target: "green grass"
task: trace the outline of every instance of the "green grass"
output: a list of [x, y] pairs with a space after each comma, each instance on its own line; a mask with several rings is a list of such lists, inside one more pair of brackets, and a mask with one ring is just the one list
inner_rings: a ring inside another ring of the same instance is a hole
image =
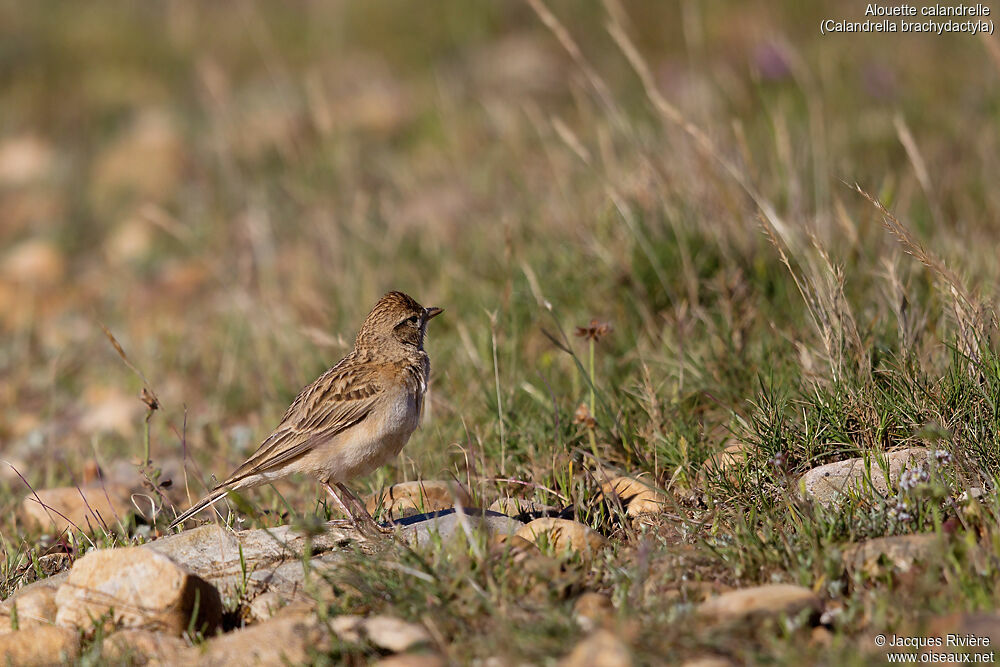
[[[609, 32], [607, 6], [550, 5], [561, 26], [549, 31], [529, 4], [388, 4], [198, 5], [0, 7], [0, 136], [38, 135], [54, 149], [55, 164], [38, 183], [0, 183], [0, 447], [35, 489], [79, 483], [87, 460], [139, 462], [145, 455], [145, 405], [99, 428], [82, 420], [107, 396], [137, 395], [144, 383], [119, 357], [99, 327], [106, 324], [161, 401], [149, 422], [150, 474], [184, 459], [192, 496], [239, 464], [273, 426], [299, 389], [347, 352], [360, 320], [382, 292], [398, 288], [447, 311], [429, 329], [433, 379], [427, 419], [396, 462], [352, 485], [361, 493], [401, 480], [458, 478], [485, 505], [508, 493], [554, 505], [612, 538], [614, 547], [591, 563], [543, 559], [529, 567], [487, 550], [434, 548], [357, 559], [348, 594], [326, 613], [385, 611], [435, 623], [453, 658], [541, 662], [560, 657], [585, 633], [572, 621], [572, 601], [583, 590], [607, 592], [618, 606], [613, 623], [642, 664], [722, 652], [738, 662], [861, 664], [873, 635], [956, 612], [998, 607], [1000, 386], [992, 287], [998, 279], [995, 251], [998, 70], [987, 43], [967, 37], [819, 36], [819, 18], [846, 13], [831, 3], [624, 3], [625, 24]], [[947, 475], [908, 499], [913, 520], [893, 519], [894, 498], [825, 510], [800, 499], [796, 479], [815, 465], [922, 443], [953, 454]], [[777, 581], [811, 586], [832, 610], [832, 646], [809, 644], [810, 628], [794, 620], [718, 630], [687, 621], [706, 585], [735, 587]], [[9, 594], [41, 554], [139, 542], [169, 523], [169, 505], [151, 532], [142, 518], [102, 535], [45, 536], [16, 514], [26, 486], [6, 472], [0, 479], [0, 595]], [[847, 542], [876, 536], [941, 530], [950, 518], [958, 524], [943, 561], [909, 575], [845, 573], [839, 549]], [[638, 529], [597, 497], [608, 472], [651, 475], [677, 502]], [[244, 528], [328, 512], [312, 483], [247, 492]], [[50, 280], [18, 282], [10, 260], [33, 238], [49, 244], [65, 266]], [[737, 480], [698, 476], [704, 461], [733, 439], [756, 447]], [[167, 128], [136, 149], [131, 127], [150, 112], [163, 115]], [[573, 331], [594, 319], [614, 325], [592, 348]], [[970, 486], [987, 490], [981, 506], [964, 508], [954, 500]], [[573, 422], [582, 403], [592, 407], [596, 428]], [[561, 29], [579, 46], [576, 58], [559, 42]], [[415, 579], [385, 562], [421, 571]]]

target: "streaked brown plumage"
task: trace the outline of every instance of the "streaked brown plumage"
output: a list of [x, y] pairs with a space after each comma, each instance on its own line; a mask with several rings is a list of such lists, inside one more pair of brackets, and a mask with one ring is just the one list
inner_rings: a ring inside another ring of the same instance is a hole
[[[369, 527], [375, 525], [363, 505], [344, 484], [352, 478], [366, 474], [397, 456], [418, 424], [430, 371], [429, 358], [423, 347], [427, 321], [443, 311], [439, 308], [425, 308], [402, 292], [389, 292], [378, 301], [363, 323], [350, 353], [299, 393], [275, 429], [249, 458], [204, 498], [174, 520], [173, 527], [213, 504], [232, 490], [261, 485], [299, 472], [315, 476], [354, 522], [361, 518]], [[338, 487], [353, 508], [349, 508], [334, 486]]]

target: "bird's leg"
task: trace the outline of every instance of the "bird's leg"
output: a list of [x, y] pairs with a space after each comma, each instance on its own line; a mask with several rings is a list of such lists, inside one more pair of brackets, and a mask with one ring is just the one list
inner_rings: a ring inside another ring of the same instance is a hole
[[322, 486], [326, 489], [340, 509], [348, 518], [355, 527], [357, 527], [357, 522], [352, 512], [334, 488], [327, 482], [321, 482]]
[[[387, 531], [377, 524], [353, 493], [343, 485], [338, 483], [337, 485], [342, 492], [346, 492], [351, 504], [354, 505], [355, 509], [360, 508], [360, 515], [361, 521], [359, 526], [359, 513], [351, 509], [336, 489], [327, 482], [321, 482], [322, 485], [332, 497], [339, 508], [349, 519], [351, 523], [355, 528], [364, 532], [361, 528], [372, 529], [379, 533], [386, 533]], [[391, 529], [387, 532], [392, 532]]]
[[347, 497], [349, 502], [353, 504], [365, 522], [382, 534], [391, 534], [396, 530], [390, 521], [389, 526], [383, 526], [377, 523], [370, 514], [362, 501], [343, 483], [337, 483], [337, 486], [343, 494]]

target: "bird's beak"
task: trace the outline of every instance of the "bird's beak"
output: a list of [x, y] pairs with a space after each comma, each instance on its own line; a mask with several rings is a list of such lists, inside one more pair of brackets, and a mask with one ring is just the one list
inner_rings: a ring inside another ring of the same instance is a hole
[[438, 307], [430, 307], [425, 309], [425, 321], [428, 321], [443, 312], [443, 309]]

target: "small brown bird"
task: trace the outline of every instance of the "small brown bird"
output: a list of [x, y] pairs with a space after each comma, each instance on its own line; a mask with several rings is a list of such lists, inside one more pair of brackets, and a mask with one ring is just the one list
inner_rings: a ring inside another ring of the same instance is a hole
[[427, 322], [442, 312], [440, 307], [425, 308], [403, 292], [388, 292], [378, 301], [363, 323], [350, 353], [298, 394], [275, 429], [249, 458], [205, 497], [175, 519], [170, 527], [174, 527], [221, 499], [230, 491], [269, 483], [295, 473], [306, 473], [317, 478], [355, 525], [361, 520], [369, 527], [388, 532], [376, 524], [362, 502], [344, 484], [353, 478], [367, 474], [399, 454], [418, 424], [430, 371], [429, 357], [423, 348]]

